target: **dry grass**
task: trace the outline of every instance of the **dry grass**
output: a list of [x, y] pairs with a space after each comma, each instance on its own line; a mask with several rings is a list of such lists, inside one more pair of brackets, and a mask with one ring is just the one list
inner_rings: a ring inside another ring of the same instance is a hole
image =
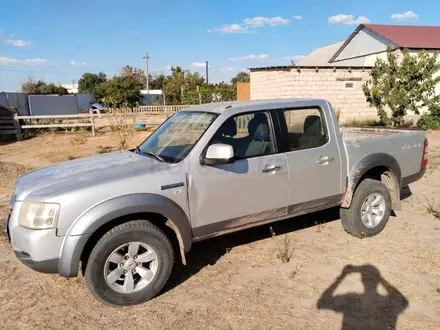
[[[384, 231], [379, 235], [361, 240], [350, 236], [344, 231], [336, 216], [333, 220], [326, 218], [325, 231], [316, 233], [315, 219], [322, 216], [293, 218], [273, 225], [277, 234], [276, 238], [270, 239], [268, 225], [194, 244], [187, 256], [187, 266], [182, 266], [176, 262], [172, 277], [165, 290], [158, 297], [143, 305], [116, 309], [105, 306], [94, 299], [85, 288], [81, 277], [70, 279], [35, 272], [18, 262], [7, 239], [0, 237], [0, 262], [2, 266], [0, 283], [1, 323], [5, 329], [113, 329], [143, 325], [148, 329], [341, 329], [342, 319], [348, 319], [348, 309], [354, 304], [362, 309], [353, 317], [365, 321], [373, 319], [379, 326], [370, 328], [384, 329], [389, 317], [369, 295], [358, 273], [347, 277], [334, 292], [340, 303], [338, 311], [317, 309], [317, 302], [347, 265], [373, 264], [380, 272], [381, 276], [409, 301], [409, 306], [397, 316], [397, 328], [407, 330], [440, 329], [440, 268], [440, 248], [438, 236], [440, 223], [438, 219], [426, 214], [426, 201], [423, 196], [440, 196], [440, 176], [427, 174], [425, 178], [411, 185], [412, 196], [402, 201], [402, 210], [396, 212], [398, 217], [391, 217]], [[98, 146], [107, 146], [117, 149], [117, 133], [110, 132], [92, 137], [83, 145], [73, 146], [70, 141], [71, 136], [64, 134], [45, 134], [29, 140], [0, 145], [0, 219], [6, 218], [10, 195], [17, 177], [31, 168], [47, 166], [63, 160], [68, 156], [82, 157], [95, 154]], [[275, 259], [274, 250], [284, 249], [284, 238], [294, 236], [294, 257], [287, 264]], [[440, 147], [440, 136], [430, 134], [430, 158], [435, 157], [433, 149]], [[130, 142], [130, 147], [140, 143], [149, 133], [137, 131]], [[344, 296], [353, 297], [355, 293], [359, 300], [344, 300]], [[370, 319], [365, 318], [366, 312], [372, 312]], [[378, 293], [386, 296], [381, 286]]]
[[71, 142], [72, 145], [82, 145], [87, 143], [87, 137], [83, 135], [74, 135], [76, 136], [72, 137]]
[[136, 117], [134, 113], [130, 112], [130, 110], [125, 108], [117, 112], [111, 112], [109, 115], [109, 119], [111, 131], [116, 132], [118, 141], [118, 149], [121, 150], [127, 149], [131, 139], [133, 136], [135, 131], [134, 126], [135, 121], [136, 123]]

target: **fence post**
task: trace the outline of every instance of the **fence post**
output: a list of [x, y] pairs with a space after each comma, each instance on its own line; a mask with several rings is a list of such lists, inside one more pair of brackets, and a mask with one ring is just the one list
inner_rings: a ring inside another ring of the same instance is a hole
[[97, 136], [95, 134], [95, 128], [94, 117], [93, 113], [91, 113], [91, 117], [92, 133], [93, 137]]
[[21, 126], [20, 125], [19, 121], [17, 117], [17, 114], [14, 114], [13, 117], [13, 121], [16, 132], [16, 137], [18, 141], [22, 140]]

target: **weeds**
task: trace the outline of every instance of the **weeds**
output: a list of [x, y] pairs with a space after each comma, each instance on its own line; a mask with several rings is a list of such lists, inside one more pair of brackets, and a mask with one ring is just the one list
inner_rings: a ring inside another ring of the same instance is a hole
[[113, 147], [107, 146], [102, 146], [101, 145], [97, 146], [96, 154], [97, 152], [97, 154], [101, 154], [108, 153], [113, 151]]
[[[291, 240], [287, 234], [285, 236], [284, 234], [283, 244], [280, 246], [277, 241], [277, 253], [276, 255], [278, 260], [279, 260], [283, 263], [288, 263], [291, 259], [294, 249], [292, 246]], [[272, 239], [274, 239], [276, 235], [276, 234], [271, 226], [270, 229]]]
[[348, 120], [341, 126], [356, 127], [365, 127], [380, 126], [384, 126], [386, 125], [382, 122], [378, 120], [372, 119], [359, 120], [357, 119], [350, 119], [352, 120]]
[[434, 201], [429, 201], [427, 198], [427, 209], [428, 213], [439, 219], [440, 219], [440, 205], [438, 204]]
[[301, 266], [298, 262], [295, 268], [290, 274], [290, 278], [293, 280], [296, 276], [298, 274], [299, 270], [301, 267]]
[[128, 109], [124, 108], [117, 112], [115, 111], [110, 113], [109, 119], [110, 123], [110, 128], [112, 132], [116, 132], [118, 140], [118, 149], [120, 150], [127, 149], [129, 143], [133, 135], [134, 131], [134, 124], [136, 119], [133, 113], [130, 113]]
[[71, 143], [73, 145], [82, 145], [86, 143], [87, 141], [87, 137], [86, 137], [82, 135], [77, 135], [73, 137], [72, 136]]
[[324, 222], [320, 222], [317, 220], [315, 220], [315, 225], [317, 226], [316, 228], [316, 232], [320, 233], [325, 229], [326, 223]]

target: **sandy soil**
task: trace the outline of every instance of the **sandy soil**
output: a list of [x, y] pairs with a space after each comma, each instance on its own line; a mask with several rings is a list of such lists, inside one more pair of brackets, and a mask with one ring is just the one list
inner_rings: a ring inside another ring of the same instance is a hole
[[[427, 200], [440, 202], [440, 134], [430, 134], [430, 167], [425, 177], [411, 186], [406, 192], [402, 210], [392, 217], [384, 231], [376, 237], [361, 240], [349, 236], [342, 228], [335, 210], [287, 220], [271, 225], [277, 236], [272, 239], [268, 225], [195, 244], [188, 257], [188, 266], [176, 266], [169, 284], [160, 296], [141, 306], [125, 308], [112, 308], [102, 305], [90, 295], [79, 278], [69, 279], [33, 272], [17, 260], [4, 236], [0, 236], [0, 302], [1, 306], [0, 321], [4, 329], [56, 328], [77, 329], [112, 329], [132, 327], [152, 329], [340, 329], [343, 322], [361, 330], [360, 321], [379, 329], [440, 329], [440, 220], [427, 213]], [[85, 140], [74, 135], [43, 135], [26, 141], [0, 145], [0, 218], [6, 218], [9, 198], [16, 178], [26, 170], [96, 153], [101, 147], [114, 147], [116, 143], [115, 135], [109, 133]], [[288, 248], [292, 254], [289, 263], [281, 263], [276, 256], [287, 235], [290, 241]], [[130, 145], [136, 145], [149, 134], [141, 131], [133, 139]], [[350, 265], [363, 267], [345, 268]]]

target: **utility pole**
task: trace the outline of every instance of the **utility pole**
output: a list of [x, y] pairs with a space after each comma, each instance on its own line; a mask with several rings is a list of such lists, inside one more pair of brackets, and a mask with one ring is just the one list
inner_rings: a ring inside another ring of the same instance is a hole
[[207, 87], [209, 83], [208, 76], [208, 69], [209, 65], [208, 67], [208, 61], [206, 61], [206, 83]]
[[149, 94], [149, 79], [148, 64], [148, 60], [150, 57], [148, 56], [148, 52], [146, 52], [145, 56], [142, 58], [145, 59], [146, 63], [146, 86], [147, 94]]

